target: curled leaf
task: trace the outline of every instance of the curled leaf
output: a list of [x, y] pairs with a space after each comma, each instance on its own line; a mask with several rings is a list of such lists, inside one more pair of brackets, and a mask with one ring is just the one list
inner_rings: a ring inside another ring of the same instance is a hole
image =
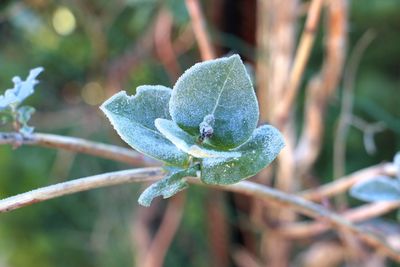
[[190, 156], [180, 150], [160, 133], [159, 133], [154, 124], [155, 118], [170, 118], [168, 111], [168, 104], [170, 97], [171, 89], [161, 86], [141, 86], [137, 88], [136, 96], [128, 96], [125, 91], [121, 91], [109, 99], [101, 106], [101, 110], [105, 113], [121, 138], [132, 147], [142, 153], [159, 160], [178, 166], [186, 166]]

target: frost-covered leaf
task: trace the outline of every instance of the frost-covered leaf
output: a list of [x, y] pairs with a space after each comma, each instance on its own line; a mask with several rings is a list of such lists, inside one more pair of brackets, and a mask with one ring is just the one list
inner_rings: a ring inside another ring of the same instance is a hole
[[181, 129], [176, 123], [170, 120], [162, 119], [158, 118], [160, 119], [156, 119], [155, 124], [158, 130], [177, 147], [181, 150], [197, 158], [201, 158], [232, 157], [239, 157], [241, 152], [219, 151], [203, 147], [196, 143], [196, 137], [190, 135], [186, 132]]
[[185, 72], [178, 80], [174, 87], [170, 102], [170, 112], [173, 120], [181, 127], [192, 135], [199, 134], [199, 125], [207, 115], [213, 115], [215, 119], [213, 135], [209, 140], [211, 144], [217, 147], [227, 149], [236, 147], [248, 140], [256, 126], [259, 116], [257, 100], [250, 79], [242, 62], [238, 54], [230, 57], [217, 59], [196, 64]]
[[379, 176], [379, 177], [356, 184], [351, 188], [350, 193], [351, 196], [358, 199], [369, 202], [382, 201], [393, 201], [400, 200], [400, 181], [389, 177], [383, 176]]
[[232, 184], [240, 181], [241, 180], [254, 175], [273, 161], [284, 146], [283, 138], [280, 132], [275, 128], [269, 125], [265, 125], [256, 129], [253, 133], [252, 137], [245, 143], [233, 151], [241, 152], [241, 157], [231, 158], [227, 159], [221, 158], [206, 158], [202, 160], [201, 167], [201, 178], [204, 183], [211, 184]]
[[32, 69], [29, 74], [26, 80], [24, 81], [18, 76], [14, 77], [12, 80], [14, 84], [14, 88], [7, 89], [4, 94], [0, 96], [0, 110], [4, 109], [10, 106], [10, 105], [14, 105], [18, 104], [22, 102], [29, 96], [34, 93], [34, 87], [38, 82], [36, 78], [44, 69], [41, 67], [37, 67], [39, 68]]
[[187, 188], [188, 186], [185, 177], [191, 176], [195, 176], [197, 168], [184, 169], [176, 168], [169, 168], [169, 174], [165, 177], [159, 181], [153, 184], [144, 191], [140, 196], [138, 200], [140, 205], [148, 207], [151, 203], [154, 198], [162, 195], [164, 199], [170, 197]]
[[154, 158], [174, 165], [183, 166], [187, 164], [189, 157], [187, 154], [181, 151], [173, 144], [157, 131], [154, 122], [156, 118], [164, 118], [169, 119], [168, 104], [170, 97], [171, 89], [163, 86], [141, 86], [137, 88], [136, 96], [127, 96], [126, 92], [122, 91], [116, 94], [105, 102], [101, 107], [102, 110], [106, 115], [122, 139], [136, 150]]
[[32, 107], [28, 106], [22, 106], [17, 109], [18, 116], [17, 117], [18, 122], [21, 124], [21, 128], [19, 130], [21, 133], [27, 135], [33, 133], [34, 129], [34, 127], [29, 126], [28, 123], [32, 115], [35, 111], [36, 110]]
[[22, 106], [17, 109], [18, 115], [18, 122], [20, 122], [22, 124], [26, 124], [30, 119], [32, 115], [35, 111], [35, 109], [33, 107], [29, 106]]
[[5, 95], [0, 95], [0, 110], [3, 110], [7, 108], [11, 105], [18, 102], [18, 100], [15, 94], [13, 89], [7, 89], [4, 94]]

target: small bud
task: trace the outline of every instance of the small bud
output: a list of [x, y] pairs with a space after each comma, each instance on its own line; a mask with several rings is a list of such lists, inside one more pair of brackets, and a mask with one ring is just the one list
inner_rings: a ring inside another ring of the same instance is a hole
[[215, 120], [213, 115], [211, 114], [207, 115], [206, 115], [201, 123], [200, 122], [199, 128], [200, 134], [199, 141], [202, 142], [207, 138], [211, 138], [213, 134], [213, 130], [214, 131], [212, 126], [213, 126]]
[[207, 123], [211, 126], [213, 126], [215, 121], [215, 119], [213, 115], [211, 114], [209, 114], [205, 116], [203, 120], [203, 122]]

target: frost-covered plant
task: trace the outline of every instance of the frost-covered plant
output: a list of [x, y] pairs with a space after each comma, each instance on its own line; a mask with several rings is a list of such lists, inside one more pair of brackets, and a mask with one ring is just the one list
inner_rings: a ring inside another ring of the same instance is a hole
[[167, 176], [147, 188], [139, 198], [139, 204], [149, 206], [153, 198], [162, 195], [165, 199], [188, 187], [185, 177], [197, 176], [206, 184], [231, 184], [254, 175], [274, 160], [284, 145], [282, 136], [276, 128], [266, 124], [256, 129], [259, 116], [258, 105], [254, 90], [244, 65], [238, 55], [199, 63], [187, 70], [178, 80], [173, 89], [158, 85], [146, 85], [137, 87], [136, 96], [129, 96], [122, 90], [104, 103], [101, 108], [123, 140], [138, 151], [166, 163]]
[[29, 134], [33, 132], [34, 128], [27, 125], [28, 122], [34, 112], [34, 108], [29, 106], [21, 106], [25, 99], [34, 93], [34, 87], [38, 82], [37, 77], [43, 70], [42, 66], [31, 70], [26, 80], [24, 81], [18, 76], [13, 77], [12, 80], [14, 84], [14, 87], [10, 89], [7, 89], [3, 95], [0, 95], [0, 109], [1, 119], [3, 123], [12, 120], [17, 126], [17, 130], [23, 134]]
[[397, 169], [397, 173], [396, 178], [392, 178], [387, 176], [379, 176], [369, 180], [355, 184], [350, 191], [350, 195], [358, 199], [369, 202], [386, 201], [400, 201], [400, 152], [396, 154], [394, 160], [394, 164]]

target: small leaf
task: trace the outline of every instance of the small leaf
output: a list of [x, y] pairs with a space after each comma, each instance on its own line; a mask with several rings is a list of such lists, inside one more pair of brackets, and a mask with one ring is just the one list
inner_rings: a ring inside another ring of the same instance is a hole
[[369, 202], [382, 201], [393, 201], [400, 200], [400, 181], [384, 176], [379, 176], [379, 177], [356, 184], [351, 188], [350, 193], [351, 196], [358, 199]]
[[29, 96], [34, 93], [34, 87], [38, 82], [36, 78], [44, 69], [41, 67], [37, 67], [39, 68], [32, 69], [29, 74], [26, 80], [22, 81], [20, 77], [17, 76], [13, 77], [14, 88], [7, 89], [4, 94], [0, 96], [0, 110], [4, 109], [11, 105], [17, 105], [25, 100]]
[[21, 102], [24, 100], [34, 92], [34, 87], [38, 82], [38, 80], [36, 80], [37, 76], [44, 70], [42, 67], [39, 67], [34, 69], [30, 70], [30, 72], [26, 80], [27, 81], [23, 81], [17, 76], [13, 78], [13, 81], [15, 85], [14, 90], [15, 88], [17, 99], [18, 97], [19, 102]]
[[170, 173], [165, 177], [159, 181], [153, 184], [144, 191], [140, 196], [138, 200], [140, 205], [148, 207], [151, 203], [154, 198], [162, 195], [164, 199], [170, 197], [187, 188], [188, 185], [184, 177], [191, 176], [195, 176], [197, 168], [193, 168], [187, 169], [173, 168], [169, 168]]
[[232, 157], [239, 157], [241, 153], [237, 152], [223, 151], [218, 151], [202, 147], [196, 143], [196, 137], [190, 135], [181, 129], [175, 122], [168, 120], [159, 118], [155, 120], [155, 124], [158, 130], [169, 140], [177, 147], [181, 150], [197, 158], [201, 158]]
[[213, 136], [209, 139], [209, 143], [219, 148], [227, 149], [236, 147], [248, 140], [257, 125], [259, 115], [257, 100], [250, 79], [242, 62], [238, 54], [230, 57], [217, 59], [196, 64], [185, 72], [178, 80], [174, 87], [170, 102], [170, 112], [173, 120], [183, 129], [192, 135], [196, 135], [199, 131], [199, 126], [205, 116], [210, 115], [214, 116], [215, 120], [213, 128]]
[[241, 146], [234, 150], [241, 153], [241, 157], [229, 158], [230, 159], [218, 158], [204, 158], [201, 164], [201, 178], [204, 183], [211, 184], [232, 184], [240, 181], [241, 180], [254, 175], [273, 161], [284, 146], [283, 138], [280, 132], [275, 128], [269, 125], [265, 125], [256, 129], [250, 139]]
[[32, 107], [28, 106], [22, 106], [17, 109], [17, 114], [18, 114], [17, 118], [18, 122], [23, 126], [19, 129], [19, 132], [25, 135], [28, 135], [33, 133], [34, 129], [34, 127], [29, 126], [28, 123], [32, 115], [35, 111], [36, 110]]
[[22, 106], [17, 109], [18, 115], [18, 122], [20, 122], [22, 124], [26, 124], [30, 119], [32, 115], [35, 111], [35, 109], [33, 107], [29, 106]]
[[122, 139], [131, 146], [138, 151], [156, 159], [175, 165], [183, 166], [187, 164], [190, 156], [176, 148], [173, 144], [158, 132], [154, 124], [155, 118], [170, 118], [168, 111], [168, 104], [170, 97], [171, 89], [161, 86], [141, 86], [137, 88], [136, 96], [127, 96], [125, 91], [119, 92], [105, 102], [100, 108], [106, 115]]

